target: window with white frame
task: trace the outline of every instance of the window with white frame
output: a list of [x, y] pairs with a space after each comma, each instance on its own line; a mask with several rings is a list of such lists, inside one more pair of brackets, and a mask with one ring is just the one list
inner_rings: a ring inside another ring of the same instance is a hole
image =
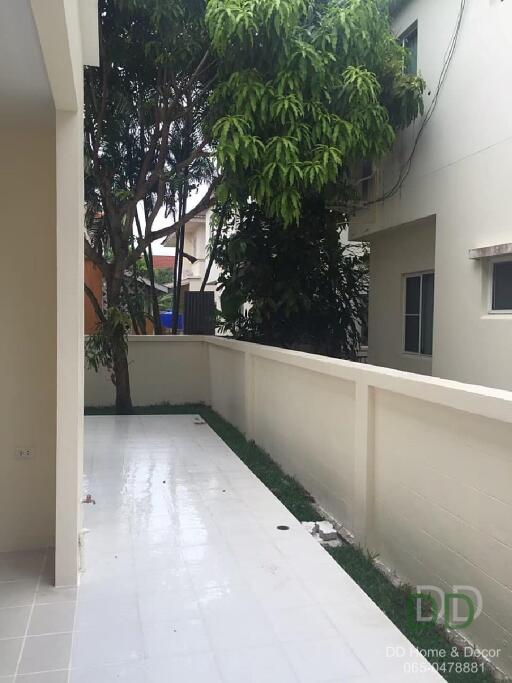
[[512, 313], [512, 258], [506, 259], [497, 259], [491, 262], [492, 273], [491, 282], [491, 303], [490, 308], [492, 312], [505, 312]]
[[434, 272], [424, 272], [404, 275], [404, 352], [428, 356], [432, 355], [433, 331], [434, 291]]
[[418, 59], [418, 25], [415, 21], [399, 38], [399, 42], [406, 51], [406, 55], [404, 63], [404, 73], [411, 75], [417, 75]]

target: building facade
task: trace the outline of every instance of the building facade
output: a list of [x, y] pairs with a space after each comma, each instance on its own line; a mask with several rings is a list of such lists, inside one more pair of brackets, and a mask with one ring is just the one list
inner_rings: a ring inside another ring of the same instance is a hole
[[496, 0], [406, 0], [395, 4], [393, 25], [397, 38], [410, 50], [404, 68], [425, 78], [425, 114], [398, 136], [392, 153], [375, 170], [368, 205], [356, 215], [351, 227], [351, 239], [368, 240], [371, 247], [370, 268], [369, 363], [499, 388], [512, 389], [512, 227], [509, 188], [512, 171], [512, 93], [506, 85], [512, 79], [512, 4]]

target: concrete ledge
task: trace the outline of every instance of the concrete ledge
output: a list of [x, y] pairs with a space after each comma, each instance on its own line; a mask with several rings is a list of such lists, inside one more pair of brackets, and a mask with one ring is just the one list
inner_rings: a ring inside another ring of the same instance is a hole
[[512, 255], [512, 243], [503, 243], [505, 244], [494, 245], [486, 247], [477, 248], [469, 250], [469, 258], [474, 260], [488, 258], [492, 258], [507, 255]]
[[[249, 354], [254, 357], [285, 364], [348, 381], [365, 385], [467, 412], [512, 423], [512, 392], [478, 385], [472, 385], [450, 380], [348, 361], [302, 352], [272, 347], [226, 338], [203, 335], [129, 335], [129, 347], [147, 344], [168, 344], [171, 350], [172, 345], [205, 345]], [[104, 403], [96, 403], [93, 396], [86, 391], [86, 405], [104, 405]], [[160, 361], [172, 365], [173, 358], [160, 357]], [[191, 377], [200, 369], [191, 367], [188, 371]], [[144, 390], [145, 395], [151, 394], [151, 389], [148, 385]], [[198, 401], [204, 400], [204, 395], [196, 397]], [[139, 351], [137, 353], [137, 361], [141, 360]], [[134, 386], [135, 396], [138, 387]], [[170, 395], [168, 400], [173, 402]], [[161, 369], [167, 371], [169, 367]]]
[[312, 354], [216, 337], [203, 337], [211, 345], [249, 352], [255, 356], [291, 365], [354, 382], [363, 382], [367, 385], [469, 412], [478, 414], [512, 423], [512, 392], [478, 385], [472, 385], [454, 381], [365, 364], [358, 363]]

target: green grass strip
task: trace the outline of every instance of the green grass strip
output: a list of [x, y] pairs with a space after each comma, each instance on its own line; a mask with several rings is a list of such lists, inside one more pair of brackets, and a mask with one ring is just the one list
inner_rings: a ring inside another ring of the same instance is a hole
[[[345, 544], [341, 547], [327, 549], [331, 556], [355, 581], [386, 615], [440, 673], [448, 683], [492, 683], [495, 679], [489, 671], [484, 671], [476, 659], [466, 656], [450, 642], [444, 628], [429, 622], [417, 623], [411, 616], [411, 605], [412, 587], [394, 587], [375, 565], [372, 557], [357, 546]], [[286, 474], [272, 458], [252, 441], [247, 441], [241, 432], [210, 408], [202, 404], [190, 404], [180, 405], [162, 404], [135, 408], [135, 414], [156, 415], [172, 415], [199, 414], [233, 451], [288, 509], [300, 521], [315, 521], [323, 519], [316, 507], [313, 497], [293, 478]], [[115, 408], [86, 408], [85, 415], [115, 415]]]

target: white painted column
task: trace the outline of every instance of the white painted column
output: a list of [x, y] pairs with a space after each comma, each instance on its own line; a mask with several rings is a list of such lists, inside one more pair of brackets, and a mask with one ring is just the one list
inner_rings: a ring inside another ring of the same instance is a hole
[[56, 112], [57, 302], [57, 411], [56, 476], [55, 583], [60, 586], [76, 584], [78, 576], [78, 534], [80, 525], [79, 498], [82, 475], [84, 386], [83, 338], [84, 282], [83, 259], [84, 204], [83, 197], [83, 63], [99, 65], [97, 0], [30, 0]]
[[244, 351], [244, 405], [245, 427], [245, 435], [248, 440], [254, 439], [254, 358], [250, 351]]
[[76, 584], [78, 575], [78, 535], [80, 524], [79, 498], [82, 474], [83, 432], [83, 367], [83, 300], [83, 122], [81, 109], [77, 112], [58, 111], [56, 115], [57, 257], [57, 438], [56, 461], [56, 534], [55, 583], [59, 586]]
[[368, 547], [372, 524], [373, 512], [374, 464], [374, 388], [359, 380], [356, 384], [355, 429], [354, 446], [355, 454], [354, 489], [354, 533], [357, 543], [362, 547]]

